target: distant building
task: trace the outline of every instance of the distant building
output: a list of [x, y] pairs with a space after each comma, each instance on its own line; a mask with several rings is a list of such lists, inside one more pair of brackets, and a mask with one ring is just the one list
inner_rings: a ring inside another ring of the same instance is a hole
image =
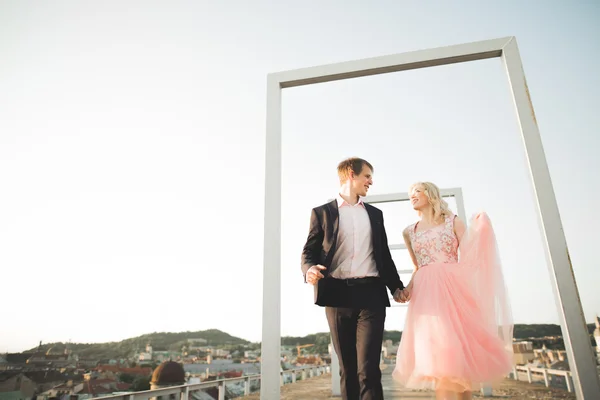
[[135, 376], [150, 376], [152, 373], [152, 369], [149, 367], [143, 367], [139, 366], [133, 367], [125, 367], [117, 365], [99, 365], [87, 374], [87, 379], [117, 379], [121, 374], [125, 374]]
[[152, 355], [152, 359], [155, 361], [159, 362], [170, 361], [180, 360], [182, 356], [182, 352], [170, 351], [153, 351]]
[[84, 378], [80, 375], [69, 373], [63, 373], [57, 370], [45, 369], [46, 370], [28, 371], [24, 372], [16, 371], [7, 371], [0, 373], [0, 393], [4, 393], [11, 392], [11, 398], [17, 400], [22, 397], [29, 399], [35, 398], [38, 395], [58, 385], [68, 382], [81, 382]]
[[149, 342], [146, 346], [145, 352], [140, 352], [138, 356], [138, 360], [141, 361], [151, 361], [153, 358], [153, 351], [152, 347], [150, 343]]
[[34, 353], [6, 353], [1, 356], [0, 365], [0, 371], [3, 371], [17, 369], [21, 369], [26, 366], [28, 360]]
[[394, 345], [392, 341], [393, 340], [387, 340], [383, 341], [382, 346], [382, 356], [384, 359], [387, 358], [391, 358], [395, 357], [398, 350], [398, 345]]
[[200, 338], [190, 338], [192, 339], [188, 339], [188, 343], [187, 350], [190, 351], [196, 351], [200, 350], [205, 346], [206, 346], [208, 342], [206, 339]]
[[245, 351], [244, 352], [244, 358], [254, 360], [260, 357], [260, 351], [256, 350], [253, 351], [247, 350]]
[[[562, 350], [552, 350], [543, 345], [542, 349], [534, 349], [535, 360], [538, 362], [541, 367], [549, 368], [553, 365], [562, 365], [566, 362], [567, 358], [566, 351]], [[561, 369], [559, 368], [552, 368], [555, 369]], [[558, 363], [564, 363], [562, 364], [556, 364]]]
[[519, 342], [513, 342], [513, 361], [515, 365], [523, 365], [527, 364], [535, 359], [535, 356], [533, 348], [533, 343], [530, 341], [521, 341]]
[[190, 351], [192, 354], [200, 352], [207, 353], [211, 353], [211, 355], [216, 348], [212, 346], [208, 345], [209, 346], [195, 346], [189, 349], [189, 353]]
[[37, 384], [22, 373], [15, 372], [13, 373], [4, 373], [0, 374], [0, 393], [9, 393], [11, 398], [17, 399], [18, 398], [31, 398], [37, 391]]
[[29, 366], [40, 367], [53, 367], [58, 368], [70, 366], [75, 366], [77, 361], [73, 356], [68, 346], [57, 346], [51, 347], [46, 351], [42, 351], [42, 343], [40, 342], [37, 351], [30, 355], [26, 362]]

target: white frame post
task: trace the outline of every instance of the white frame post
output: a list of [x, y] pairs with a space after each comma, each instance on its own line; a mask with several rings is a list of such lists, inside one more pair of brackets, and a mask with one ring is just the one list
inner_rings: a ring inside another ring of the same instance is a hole
[[261, 399], [280, 399], [280, 375], [281, 309], [280, 305], [281, 295], [281, 190], [282, 149], [281, 126], [281, 91], [279, 82], [270, 76], [268, 82], [267, 107], [268, 113], [266, 141], [267, 147], [266, 153], [265, 176], [264, 248], [263, 253], [264, 262], [263, 277], [263, 289], [261, 363], [261, 380], [260, 395]]
[[281, 89], [292, 87], [381, 74], [500, 57], [504, 63], [515, 106], [536, 197], [539, 224], [544, 240], [545, 252], [576, 394], [578, 399], [600, 398], [600, 384], [576, 284], [556, 199], [516, 41], [514, 37], [502, 38], [320, 66], [269, 74], [267, 78], [267, 100], [264, 243], [262, 349], [261, 368], [261, 400], [280, 398], [279, 374], [281, 315], [280, 305], [281, 295], [281, 150]]

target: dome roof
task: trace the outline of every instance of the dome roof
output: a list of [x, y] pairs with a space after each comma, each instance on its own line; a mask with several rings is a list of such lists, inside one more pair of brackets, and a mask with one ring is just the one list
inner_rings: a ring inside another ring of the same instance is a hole
[[173, 361], [166, 361], [159, 365], [154, 371], [152, 376], [151, 383], [157, 385], [179, 385], [185, 383], [185, 372], [181, 364]]

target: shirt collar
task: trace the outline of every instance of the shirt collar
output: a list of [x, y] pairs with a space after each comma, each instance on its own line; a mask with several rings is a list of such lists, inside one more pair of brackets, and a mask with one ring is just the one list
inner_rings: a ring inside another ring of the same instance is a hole
[[[352, 206], [344, 200], [341, 196], [342, 195], [338, 194], [336, 200], [337, 198], [337, 202], [338, 208], [345, 206]], [[364, 205], [363, 198], [359, 196], [359, 199], [356, 205], [354, 206], [360, 206], [364, 208]]]

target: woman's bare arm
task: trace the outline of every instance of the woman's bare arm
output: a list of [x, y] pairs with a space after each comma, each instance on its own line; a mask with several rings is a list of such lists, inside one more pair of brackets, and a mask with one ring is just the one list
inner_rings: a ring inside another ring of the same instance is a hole
[[418, 270], [419, 269], [417, 260], [413, 250], [412, 247], [410, 239], [409, 232], [410, 226], [403, 231], [403, 238], [408, 251], [412, 260], [414, 267], [414, 271], [411, 277], [411, 279], [408, 285], [407, 284], [407, 288], [409, 291], [412, 289], [414, 276]]
[[454, 225], [454, 232], [458, 240], [460, 246], [463, 236], [466, 230], [466, 226], [464, 222], [457, 216], [455, 216]]

